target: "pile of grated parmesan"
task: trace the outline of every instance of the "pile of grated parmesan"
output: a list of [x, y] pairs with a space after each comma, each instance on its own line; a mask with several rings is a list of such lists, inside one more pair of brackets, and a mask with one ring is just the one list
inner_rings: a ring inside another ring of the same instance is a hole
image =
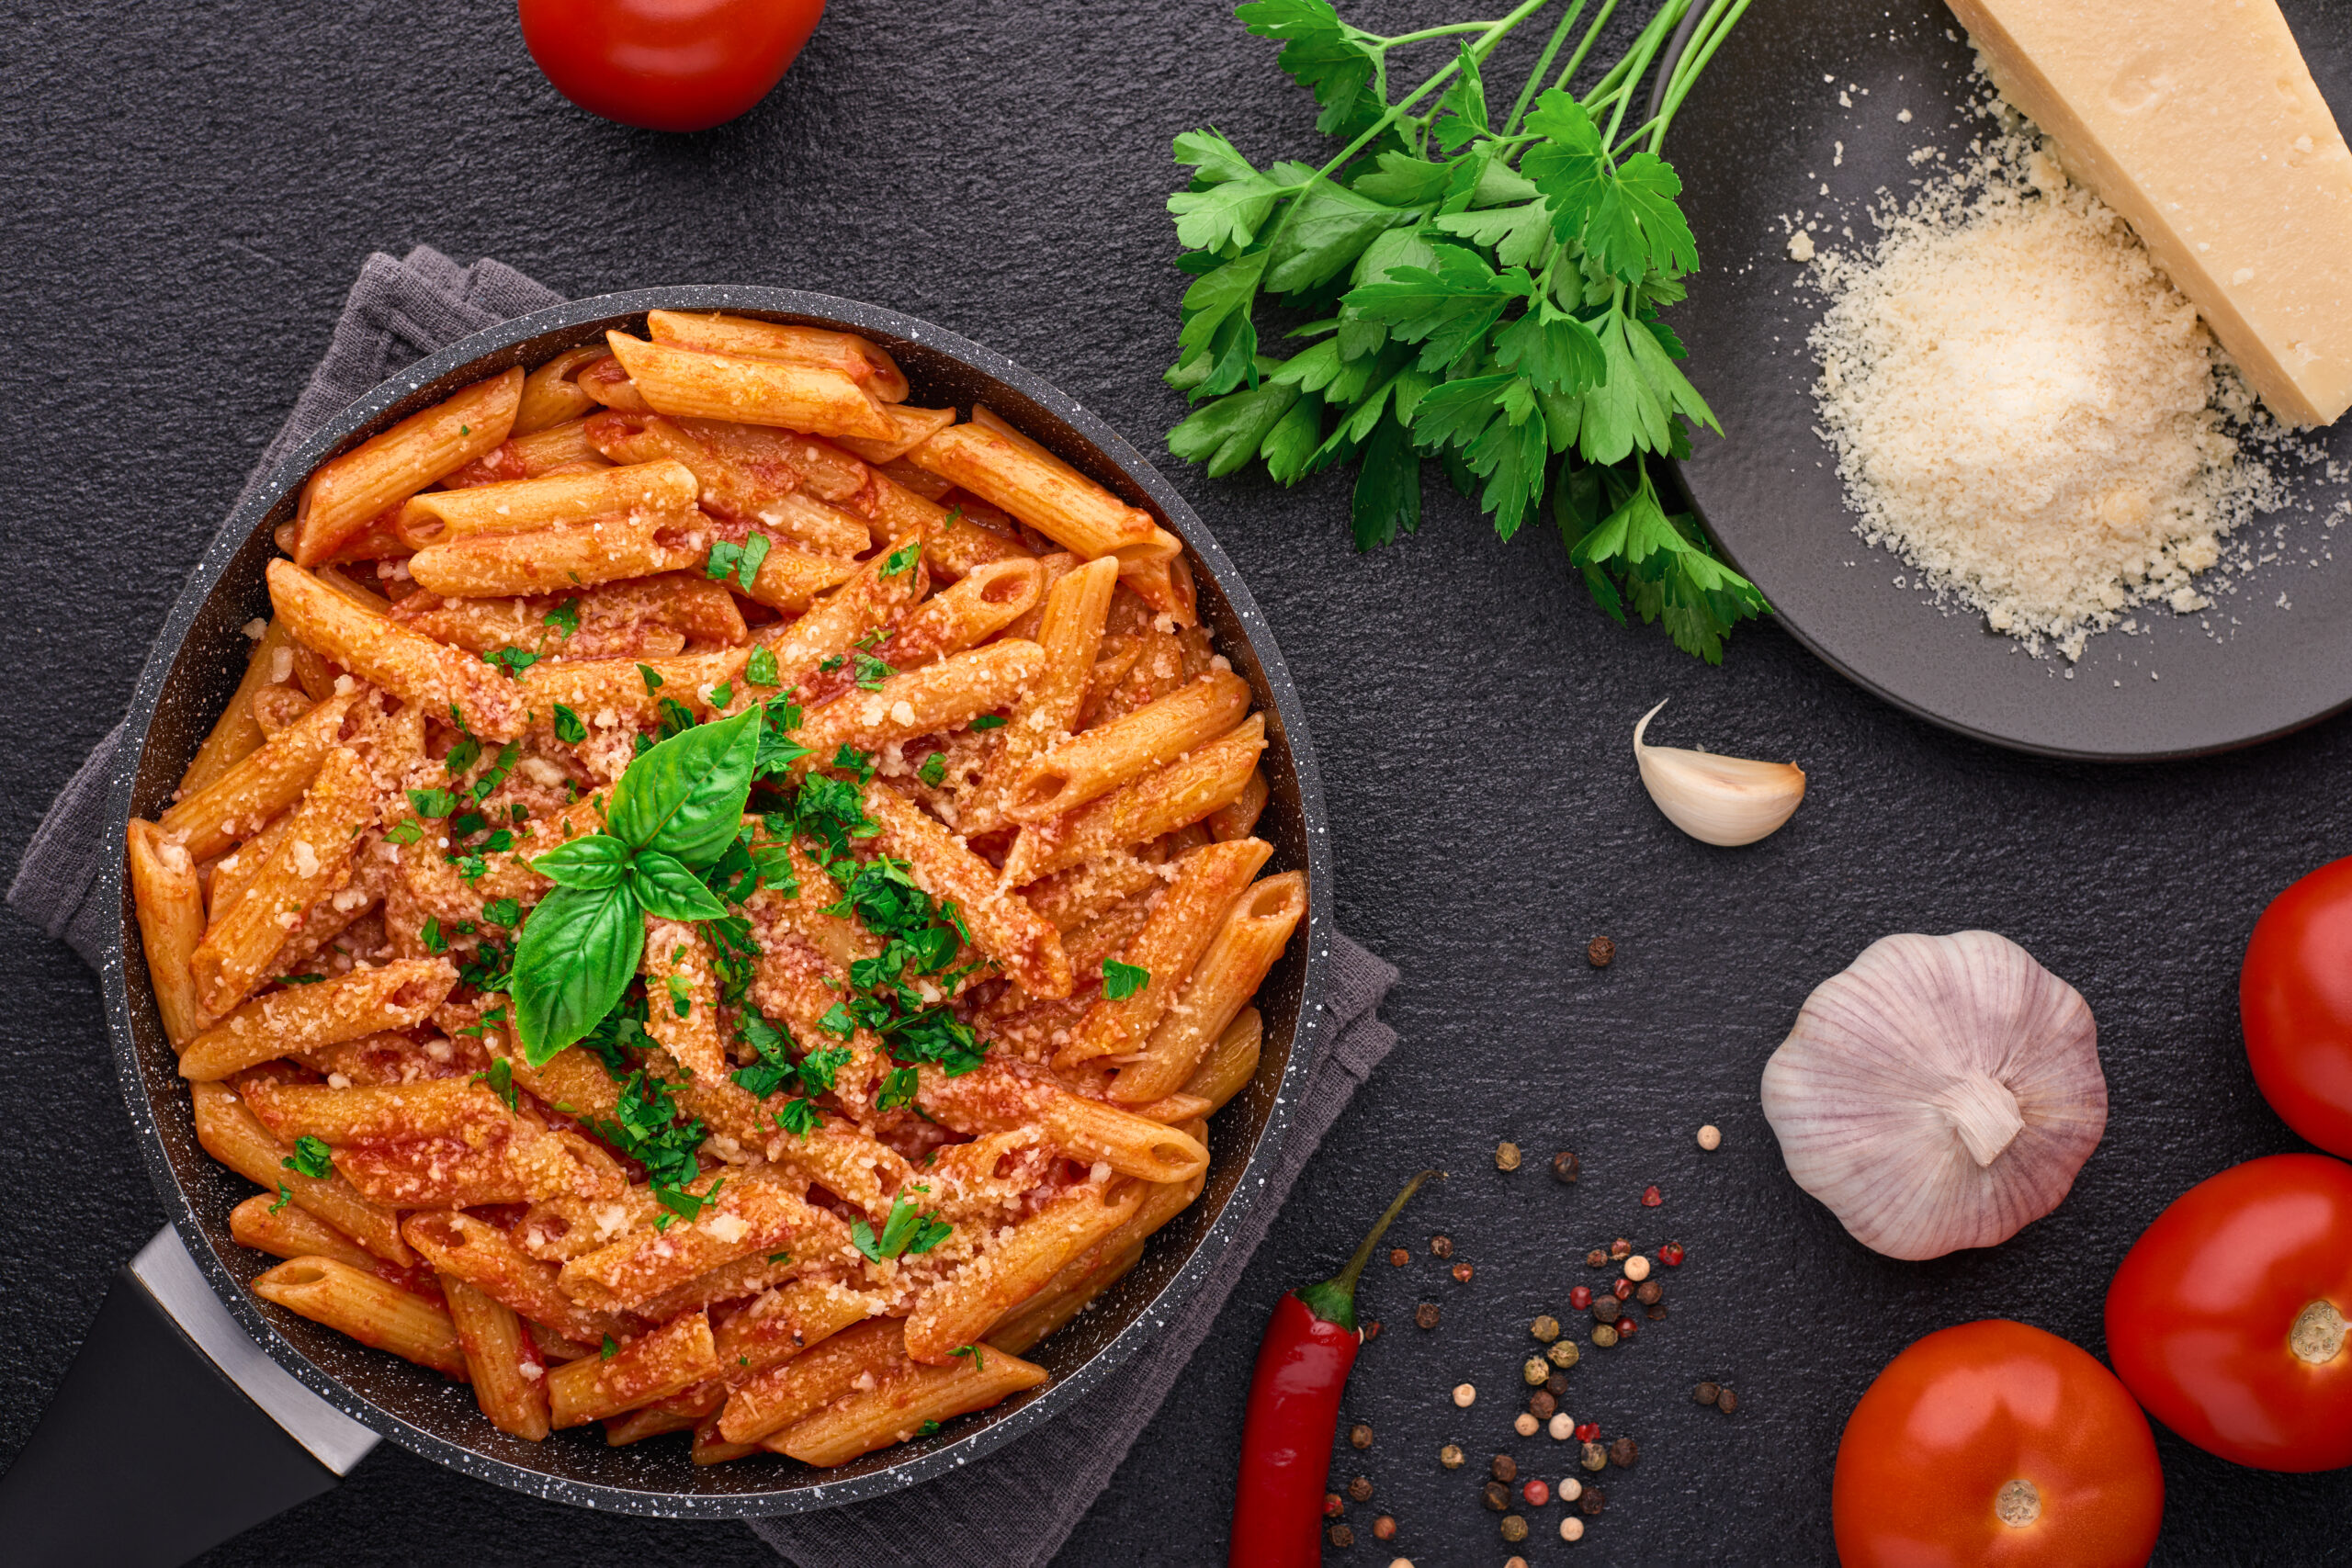
[[2220, 562], [2222, 539], [2256, 513], [2285, 503], [2285, 486], [2256, 451], [2285, 434], [2261, 411], [2187, 299], [2171, 288], [2122, 220], [2067, 177], [2015, 111], [1985, 105], [2002, 129], [1980, 140], [1964, 166], [1931, 179], [1905, 209], [1882, 212], [1880, 239], [1861, 256], [1802, 245], [1832, 304], [1810, 341], [1821, 369], [1815, 398], [1861, 536], [1908, 562], [1939, 601], [1957, 597], [2038, 656], [2048, 643], [2071, 660], [2132, 605], [2158, 601], [2185, 615], [2211, 603], [2190, 579]]

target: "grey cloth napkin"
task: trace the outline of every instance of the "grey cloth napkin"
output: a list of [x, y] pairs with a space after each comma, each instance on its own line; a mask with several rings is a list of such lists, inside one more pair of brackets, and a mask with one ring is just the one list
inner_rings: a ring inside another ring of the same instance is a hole
[[[1397, 1042], [1375, 1010], [1398, 976], [1395, 967], [1337, 933], [1330, 939], [1330, 1021], [1277, 1166], [1211, 1273], [1162, 1334], [1057, 1421], [987, 1460], [918, 1488], [818, 1514], [752, 1522], [752, 1529], [801, 1568], [1011, 1568], [1047, 1562], [1091, 1506], [1204, 1337], [1307, 1160], [1356, 1089]], [[448, 343], [500, 321], [560, 302], [562, 297], [495, 259], [463, 266], [423, 245], [399, 260], [381, 253], [369, 255], [348, 298], [325, 356], [248, 480], [247, 489], [331, 416], [391, 374]], [[96, 907], [96, 874], [105, 857], [120, 852], [106, 832], [110, 780], [123, 732], [118, 724], [62, 789], [31, 839], [6, 898], [10, 906], [93, 964], [119, 937], [119, 911]]]
[[[564, 297], [498, 261], [484, 258], [464, 268], [431, 247], [419, 246], [400, 260], [379, 252], [368, 256], [347, 299], [326, 355], [246, 482], [245, 493], [287, 453], [350, 403], [401, 367], [470, 333], [561, 301]], [[120, 852], [105, 831], [116, 756], [124, 739], [119, 724], [101, 741], [60, 793], [32, 836], [6, 897], [8, 905], [53, 938], [62, 938], [96, 968], [103, 953], [119, 939], [119, 910], [98, 908], [96, 891], [102, 861]]]

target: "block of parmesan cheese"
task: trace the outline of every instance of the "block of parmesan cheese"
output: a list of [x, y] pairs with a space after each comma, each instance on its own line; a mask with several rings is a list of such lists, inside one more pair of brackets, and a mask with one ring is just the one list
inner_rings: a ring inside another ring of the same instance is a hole
[[2001, 94], [2056, 141], [2067, 173], [2124, 216], [2178, 288], [2190, 299], [2275, 415], [2294, 425], [2330, 424], [2352, 404], [2352, 155], [2274, 0], [1947, 0], [1987, 61]]

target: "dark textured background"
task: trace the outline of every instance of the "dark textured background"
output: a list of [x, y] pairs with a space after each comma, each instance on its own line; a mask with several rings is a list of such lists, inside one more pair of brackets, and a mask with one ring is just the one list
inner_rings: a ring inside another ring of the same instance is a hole
[[[1919, 1334], [1984, 1314], [2022, 1317], [2098, 1350], [2104, 1282], [2139, 1229], [2187, 1185], [2243, 1158], [2299, 1145], [2256, 1096], [2238, 1041], [2233, 984], [2245, 935], [2272, 893], [2346, 846], [2340, 821], [2352, 730], [2339, 721], [2250, 753], [2163, 768], [2109, 771], [2032, 762], [1952, 739], [1853, 691], [1772, 628], [1742, 631], [1719, 671], [1600, 617], [1538, 530], [1506, 548], [1442, 486], [1421, 537], [1367, 559], [1347, 546], [1341, 479], [1283, 491], [1173, 470], [1262, 603], [1306, 697], [1334, 818], [1342, 925], [1404, 969], [1388, 1013], [1407, 1042], [1340, 1123], [1175, 1396], [1058, 1562], [1064, 1567], [1219, 1562], [1236, 1430], [1261, 1316], [1283, 1286], [1329, 1271], [1402, 1174], [1428, 1163], [1453, 1171], [1404, 1222], [1415, 1261], [1374, 1269], [1363, 1306], [1390, 1326], [1361, 1360], [1348, 1408], [1378, 1436], [1334, 1462], [1379, 1488], [1346, 1562], [1498, 1564], [1507, 1556], [1469, 1470], [1437, 1467], [1445, 1441], [1557, 1478], [1568, 1450], [1509, 1433], [1526, 1319], [1564, 1303], [1593, 1241], [1682, 1239], [1690, 1261], [1665, 1276], [1673, 1317], [1573, 1372], [1570, 1410], [1644, 1446], [1580, 1548], [1556, 1540], [1557, 1505], [1537, 1512], [1531, 1562], [1820, 1562], [1829, 1557], [1828, 1477], [1842, 1419], [1880, 1366]], [[9, 479], [0, 855], [9, 865], [50, 796], [120, 708], [153, 629], [315, 358], [361, 257], [418, 243], [503, 259], [575, 295], [667, 281], [748, 281], [828, 290], [914, 312], [993, 345], [1057, 382], [1148, 447], [1182, 408], [1161, 383], [1181, 283], [1164, 216], [1171, 132], [1212, 120], [1261, 158], [1312, 150], [1305, 100], [1215, 4], [840, 0], [783, 87], [744, 121], [695, 139], [637, 134], [575, 113], [541, 82], [497, 0], [311, 6], [148, 4], [0, 6], [0, 287], [14, 344], [0, 426]], [[1917, 1266], [1871, 1256], [1788, 1181], [1756, 1103], [1757, 1073], [1809, 988], [1888, 931], [2006, 931], [2084, 992], [2098, 1017], [2114, 1105], [2107, 1138], [2064, 1207], [2006, 1247]], [[117, 1097], [94, 980], [65, 949], [1, 915], [15, 987], [0, 1019], [0, 1454], [22, 1444], [119, 1262], [160, 1224]], [[495, 1491], [383, 1446], [338, 1490], [215, 1551], [209, 1564], [773, 1562], [741, 1527], [593, 1516]], [[2352, 1473], [2299, 1479], [2235, 1470], [2161, 1437], [2170, 1493], [2161, 1560], [2180, 1563], [2347, 1562]], [[1670, 695], [1652, 739], [1802, 761], [1813, 794], [1790, 828], [1758, 849], [1721, 852], [1680, 837], [1641, 795], [1626, 749], [1634, 718]], [[1688, 1402], [1701, 1376], [1735, 1382], [1746, 1404], [1731, 1419]], [[1458, 1287], [1424, 1249], [1441, 1229], [1478, 1273]], [[1560, 1189], [1540, 1168], [1562, 1145], [1583, 1154], [1583, 1184]], [[1594, 933], [1616, 939], [1618, 964], [1598, 974], [1580, 956]], [[1387, 6], [1371, 22], [1423, 25], [1459, 13]], [[1531, 1151], [1515, 1176], [1491, 1167], [1501, 1136]], [[1403, 1524], [1393, 1550], [1363, 1529], [1385, 1507]], [[1443, 1303], [1435, 1333], [1411, 1327], [1419, 1299]], [[1690, 1134], [1712, 1119], [1726, 1142], [1702, 1156]], [[1486, 1392], [1466, 1413], [1446, 1393], [1467, 1378]]]

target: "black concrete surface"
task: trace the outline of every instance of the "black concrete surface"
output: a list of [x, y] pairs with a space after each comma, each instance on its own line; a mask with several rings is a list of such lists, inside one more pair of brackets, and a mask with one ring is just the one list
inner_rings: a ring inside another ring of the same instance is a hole
[[[1771, 627], [1741, 631], [1718, 671], [1600, 617], [1540, 529], [1506, 547], [1440, 485], [1422, 536], [1371, 558], [1348, 546], [1342, 479], [1282, 491], [1170, 466], [1255, 588], [1305, 692], [1334, 817], [1342, 924], [1404, 970], [1388, 1012], [1406, 1042], [1339, 1125], [1176, 1394], [1057, 1562], [1061, 1568], [1219, 1562], [1246, 1377], [1263, 1315], [1283, 1286], [1330, 1271], [1403, 1174], [1428, 1164], [1453, 1171], [1403, 1222], [1408, 1266], [1374, 1265], [1363, 1306], [1386, 1327], [1360, 1361], [1347, 1409], [1376, 1436], [1332, 1467], [1375, 1484], [1343, 1562], [1493, 1565], [1510, 1555], [1476, 1489], [1490, 1453], [1556, 1480], [1568, 1450], [1509, 1430], [1528, 1318], [1564, 1307], [1594, 1241], [1680, 1239], [1690, 1261], [1664, 1276], [1672, 1316], [1572, 1372], [1568, 1409], [1643, 1445], [1579, 1546], [1557, 1539], [1558, 1504], [1534, 1512], [1530, 1562], [1815, 1562], [1831, 1557], [1827, 1482], [1842, 1419], [1880, 1366], [1919, 1334], [1985, 1314], [2021, 1317], [2098, 1351], [2104, 1284], [2138, 1231], [2180, 1190], [2244, 1157], [2301, 1146], [2256, 1095], [2238, 1041], [2233, 985], [2245, 936], [2270, 895], [2352, 840], [2342, 823], [2352, 731], [2340, 720], [2246, 754], [2112, 772], [2024, 760], [1951, 739], [1852, 690]], [[668, 281], [759, 281], [856, 295], [941, 321], [1033, 366], [1148, 446], [1182, 407], [1161, 383], [1182, 283], [1165, 216], [1170, 135], [1211, 121], [1261, 157], [1313, 150], [1305, 100], [1215, 4], [839, 0], [783, 88], [744, 121], [695, 139], [647, 136], [584, 118], [544, 85], [496, 0], [299, 6], [54, 3], [0, 6], [0, 288], [7, 335], [0, 658], [0, 859], [10, 864], [51, 794], [118, 714], [153, 627], [315, 357], [360, 259], [418, 243], [503, 259], [572, 294]], [[1756, 1102], [1757, 1074], [1809, 988], [1880, 934], [1977, 926], [2006, 931], [2084, 992], [2098, 1017], [2113, 1104], [2108, 1136], [2064, 1207], [2004, 1247], [1915, 1266], [1869, 1255], [1787, 1179]], [[159, 1224], [117, 1096], [94, 981], [69, 952], [3, 915], [11, 984], [0, 1040], [0, 1455], [22, 1444], [119, 1264]], [[758, 1563], [774, 1560], [741, 1527], [603, 1517], [544, 1505], [447, 1473], [386, 1445], [341, 1488], [213, 1551], [207, 1564]], [[2279, 1477], [2233, 1469], [2166, 1437], [2165, 1563], [2351, 1562], [2352, 1475]], [[1812, 796], [1781, 836], [1743, 852], [1700, 847], [1664, 823], [1639, 790], [1627, 748], [1634, 718], [1668, 696], [1652, 739], [1802, 761]], [[1733, 1382], [1745, 1404], [1728, 1419], [1689, 1402], [1701, 1377]], [[1541, 1165], [1559, 1146], [1582, 1154], [1583, 1182], [1561, 1189]], [[1476, 1277], [1456, 1285], [1425, 1245], [1445, 1232]], [[1389, 5], [1371, 24], [1427, 25], [1456, 13]], [[1516, 1175], [1493, 1169], [1498, 1138], [1530, 1151]], [[1601, 974], [1581, 953], [1604, 932], [1620, 956]], [[1401, 1521], [1393, 1546], [1369, 1539], [1380, 1511]], [[1453, 1440], [1475, 1461], [1451, 1473], [1435, 1458]], [[1418, 1301], [1442, 1304], [1438, 1329], [1411, 1326]], [[1725, 1132], [1713, 1156], [1691, 1141], [1707, 1120]]]

